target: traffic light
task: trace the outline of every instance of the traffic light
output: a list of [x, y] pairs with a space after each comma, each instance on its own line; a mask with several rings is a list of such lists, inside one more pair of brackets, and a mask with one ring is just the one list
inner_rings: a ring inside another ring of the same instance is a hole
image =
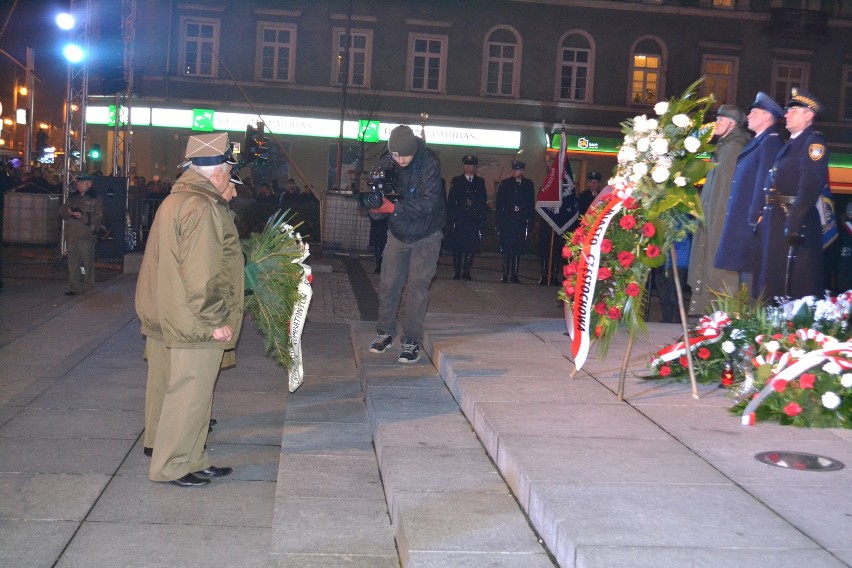
[[89, 159], [94, 160], [100, 160], [101, 156], [100, 144], [93, 144], [93, 145], [89, 152]]
[[264, 123], [260, 122], [254, 127], [250, 125], [246, 128], [245, 140], [242, 151], [245, 153], [244, 163], [249, 164], [254, 163], [254, 166], [263, 167], [267, 161], [269, 152], [268, 143], [268, 139], [264, 134], [265, 127]]

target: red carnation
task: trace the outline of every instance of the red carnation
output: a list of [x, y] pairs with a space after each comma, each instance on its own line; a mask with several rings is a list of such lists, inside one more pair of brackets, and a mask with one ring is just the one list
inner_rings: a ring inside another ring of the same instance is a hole
[[621, 315], [621, 314], [620, 310], [616, 307], [614, 306], [609, 308], [608, 315], [610, 319], [615, 320], [619, 319]]
[[634, 282], [632, 282], [626, 286], [625, 292], [628, 296], [635, 297], [641, 292], [641, 288]]
[[567, 246], [562, 247], [562, 255], [563, 259], [569, 259], [572, 257], [572, 253], [571, 249]]
[[779, 379], [777, 379], [772, 382], [773, 391], [774, 390], [779, 393], [783, 393], [786, 389], [787, 385], [787, 381]]
[[783, 336], [781, 333], [777, 333], [773, 335], [772, 338], [776, 340], [780, 340], [784, 337]]
[[790, 334], [787, 339], [788, 342], [792, 344], [793, 344], [797, 341], [798, 337], [798, 336], [794, 334]]
[[563, 266], [563, 273], [566, 278], [577, 274], [578, 266], [576, 262], [572, 262]]
[[671, 368], [667, 365], [663, 365], [659, 370], [659, 375], [662, 377], [666, 377], [670, 375], [671, 373]]
[[657, 245], [649, 244], [645, 251], [648, 258], [654, 258], [660, 255], [660, 249]]
[[646, 222], [642, 227], [642, 232], [643, 236], [648, 238], [653, 237], [656, 233], [656, 229], [654, 225]]
[[783, 410], [785, 414], [791, 417], [795, 417], [803, 411], [803, 409], [797, 402], [791, 402], [785, 406]]
[[639, 204], [634, 198], [630, 197], [629, 197], [623, 201], [623, 204], [624, 208], [630, 210], [638, 208]]
[[604, 280], [608, 279], [611, 275], [611, 270], [607, 267], [603, 266], [605, 267], [600, 267], [598, 271], [598, 279], [600, 280]]
[[626, 251], [622, 251], [618, 253], [618, 261], [620, 265], [624, 268], [629, 268], [632, 264], [635, 259], [635, 255], [630, 252]]
[[706, 360], [710, 357], [711, 353], [709, 349], [703, 347], [698, 350], [697, 355], [700, 359], [705, 360]]
[[578, 229], [576, 230], [575, 230], [573, 234], [572, 241], [571, 241], [574, 245], [582, 243], [584, 239], [584, 234], [582, 230]]
[[602, 315], [606, 312], [606, 306], [604, 302], [599, 302], [599, 303], [595, 305], [594, 309], [597, 314]]
[[602, 253], [606, 254], [612, 251], [612, 241], [608, 239], [603, 239], [601, 243], [601, 249]]
[[688, 360], [686, 356], [685, 355], [679, 357], [678, 362], [682, 367], [688, 367]]
[[800, 376], [799, 380], [799, 384], [802, 389], [814, 389], [814, 383], [816, 379], [815, 375], [811, 373], [805, 373]]
[[620, 219], [619, 224], [623, 229], [628, 230], [633, 229], [636, 225], [636, 219], [631, 215], [625, 215]]
[[568, 280], [564, 280], [563, 285], [566, 295], [571, 296], [573, 296], [575, 292], [575, 287], [569, 284]]

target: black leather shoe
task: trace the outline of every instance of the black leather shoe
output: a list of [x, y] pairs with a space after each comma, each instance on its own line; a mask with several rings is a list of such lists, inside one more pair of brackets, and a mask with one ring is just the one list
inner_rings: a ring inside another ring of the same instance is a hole
[[182, 487], [197, 487], [206, 485], [210, 483], [210, 479], [203, 478], [195, 475], [194, 473], [189, 473], [178, 479], [170, 481], [169, 483], [175, 485]]
[[210, 468], [194, 472], [191, 475], [206, 479], [224, 477], [231, 474], [233, 471], [233, 469], [229, 467], [223, 467], [221, 468], [213, 466], [208, 467]]
[[64, 295], [68, 296], [72, 296], [79, 295], [79, 293], [72, 291], [68, 291], [64, 293], [66, 294]]
[[209, 421], [209, 426], [211, 427], [216, 426], [218, 422], [216, 419], [212, 418]]
[[147, 447], [143, 447], [143, 452], [145, 456], [151, 457], [153, 453], [153, 448]]

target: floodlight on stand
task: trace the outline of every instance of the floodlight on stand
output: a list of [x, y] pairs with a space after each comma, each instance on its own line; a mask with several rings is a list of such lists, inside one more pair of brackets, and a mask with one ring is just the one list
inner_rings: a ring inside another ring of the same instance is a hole
[[70, 30], [74, 28], [76, 24], [75, 18], [69, 13], [63, 12], [56, 15], [55, 22], [60, 29], [66, 30]]
[[73, 43], [69, 43], [64, 47], [62, 51], [63, 55], [69, 63], [75, 64], [79, 63], [83, 60], [84, 54], [83, 49], [78, 45]]

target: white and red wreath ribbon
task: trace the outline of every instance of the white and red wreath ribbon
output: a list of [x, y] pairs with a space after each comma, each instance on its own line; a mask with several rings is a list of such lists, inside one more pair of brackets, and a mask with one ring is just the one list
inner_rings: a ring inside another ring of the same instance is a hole
[[568, 329], [572, 340], [571, 348], [576, 371], [581, 369], [587, 359], [591, 340], [589, 332], [593, 310], [593, 303], [601, 257], [601, 244], [611, 221], [623, 207], [623, 202], [629, 197], [632, 190], [628, 189], [617, 192], [608, 199], [603, 209], [584, 238], [578, 263], [577, 280], [573, 302], [571, 324]]
[[820, 347], [815, 350], [803, 353], [797, 360], [789, 351], [778, 357], [773, 370], [774, 374], [766, 383], [764, 387], [749, 403], [743, 411], [742, 420], [742, 425], [753, 425], [756, 419], [755, 411], [774, 390], [776, 381], [787, 382], [797, 378], [806, 371], [827, 361], [835, 362], [841, 370], [847, 371], [852, 369], [852, 342], [839, 342], [834, 338], [812, 329], [799, 329], [795, 335], [804, 340], [814, 340]]
[[290, 323], [290, 354], [293, 362], [288, 370], [288, 382], [289, 392], [293, 392], [302, 384], [304, 376], [301, 339], [312, 295], [311, 283], [313, 278], [311, 267], [303, 262], [304, 258], [293, 262], [303, 267], [303, 273], [298, 288], [299, 298], [294, 307]]
[[700, 346], [718, 342], [722, 337], [722, 330], [733, 322], [725, 312], [718, 311], [708, 315], [702, 316], [699, 321], [699, 325], [697, 331], [697, 335], [690, 337], [685, 341], [681, 341], [663, 348], [656, 353], [653, 363], [668, 362], [677, 359], [686, 353], [687, 349], [694, 350]]

